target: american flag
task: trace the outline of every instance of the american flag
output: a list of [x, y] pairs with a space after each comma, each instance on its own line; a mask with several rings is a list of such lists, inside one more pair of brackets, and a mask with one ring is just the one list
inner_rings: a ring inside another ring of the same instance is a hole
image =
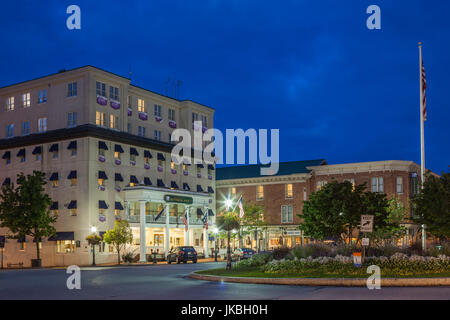
[[427, 87], [425, 71], [423, 60], [422, 58], [422, 65], [421, 69], [422, 75], [422, 105], [423, 121], [426, 121], [427, 119], [426, 97], [426, 91]]
[[188, 224], [187, 217], [187, 213], [186, 211], [182, 219], [182, 220], [185, 225], [185, 230], [188, 231]]
[[242, 197], [241, 195], [239, 202], [238, 200], [238, 206], [240, 210], [240, 218], [243, 218], [244, 214], [243, 202]]
[[162, 208], [162, 209], [159, 213], [155, 218], [155, 221], [157, 221], [161, 216], [164, 211], [164, 208]]
[[208, 210], [206, 210], [204, 217], [203, 216], [202, 220], [204, 224], [204, 228], [205, 227], [207, 231], [208, 229]]

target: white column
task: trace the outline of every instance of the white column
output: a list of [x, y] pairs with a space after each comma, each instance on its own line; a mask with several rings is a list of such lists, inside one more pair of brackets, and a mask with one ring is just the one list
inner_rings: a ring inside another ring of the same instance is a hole
[[167, 258], [169, 251], [170, 247], [170, 235], [169, 224], [170, 220], [169, 219], [170, 209], [170, 205], [166, 203], [165, 208], [166, 219], [165, 230], [166, 237], [165, 240], [165, 257]]
[[128, 220], [129, 220], [130, 214], [130, 202], [128, 201], [126, 201], [124, 202], [125, 206], [125, 219]]
[[[209, 246], [208, 231], [205, 227], [204, 229], [204, 248], [205, 258], [208, 258], [209, 256]], [[209, 208], [205, 208], [205, 214], [208, 215], [208, 212]], [[208, 218], [209, 220], [209, 216], [207, 216]], [[209, 228], [209, 225], [208, 226]]]
[[191, 207], [187, 206], [185, 208], [185, 214], [187, 217], [188, 230], [186, 232], [186, 227], [184, 232], [185, 236], [185, 244], [186, 246], [190, 246], [190, 238], [189, 236], [191, 227], [190, 226], [190, 222], [189, 218], [190, 214], [190, 208]]
[[146, 222], [145, 207], [146, 201], [141, 200], [140, 203], [140, 262], [147, 262], [146, 259]]

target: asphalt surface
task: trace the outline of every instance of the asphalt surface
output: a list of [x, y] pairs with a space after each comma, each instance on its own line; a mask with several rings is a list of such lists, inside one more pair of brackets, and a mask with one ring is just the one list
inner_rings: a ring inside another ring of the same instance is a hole
[[0, 300], [31, 299], [126, 299], [139, 300], [144, 299], [155, 300], [159, 299], [170, 300], [235, 300], [248, 299], [267, 300], [319, 299], [346, 300], [375, 299], [380, 300], [403, 299], [441, 299], [450, 300], [450, 287], [400, 288], [385, 287], [378, 290], [370, 290], [366, 288], [318, 287], [311, 287], [276, 285], [261, 285], [230, 283], [224, 283], [194, 280], [186, 277], [190, 272], [203, 269], [217, 268], [225, 263], [212, 263], [137, 266], [81, 268], [81, 290], [68, 290], [66, 283], [69, 276], [64, 269], [35, 269], [13, 270], [0, 270]]

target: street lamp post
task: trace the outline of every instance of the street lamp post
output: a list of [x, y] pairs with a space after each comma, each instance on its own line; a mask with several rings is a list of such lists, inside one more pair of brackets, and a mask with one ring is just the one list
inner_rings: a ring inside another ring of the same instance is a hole
[[[93, 261], [92, 266], [96, 266], [95, 259], [95, 244], [92, 244], [93, 257]], [[97, 231], [97, 228], [94, 226], [91, 227], [91, 232], [95, 235]]]
[[217, 259], [217, 240], [218, 230], [216, 226], [215, 228], [214, 226], [213, 231], [215, 238], [215, 247], [214, 260], [215, 262], [219, 261]]

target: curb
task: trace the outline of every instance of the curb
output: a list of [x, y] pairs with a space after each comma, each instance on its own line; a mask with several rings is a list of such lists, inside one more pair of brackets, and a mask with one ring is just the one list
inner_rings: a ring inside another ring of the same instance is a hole
[[[367, 279], [349, 278], [255, 278], [233, 277], [203, 275], [192, 272], [189, 276], [189, 278], [200, 280], [223, 282], [243, 283], [252, 284], [290, 285], [309, 286], [325, 286], [348, 287], [367, 287]], [[450, 278], [381, 278], [381, 287], [417, 287], [440, 286], [450, 286]]]

